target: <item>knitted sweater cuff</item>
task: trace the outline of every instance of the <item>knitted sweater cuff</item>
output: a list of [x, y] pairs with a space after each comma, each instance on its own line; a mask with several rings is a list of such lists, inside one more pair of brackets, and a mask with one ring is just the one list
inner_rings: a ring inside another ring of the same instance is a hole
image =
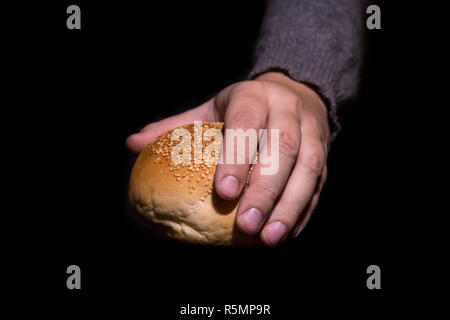
[[262, 74], [267, 72], [274, 71], [282, 72], [295, 81], [303, 83], [315, 90], [325, 103], [329, 111], [329, 119], [332, 141], [342, 127], [337, 114], [337, 101], [336, 94], [331, 85], [335, 74], [335, 64], [333, 64], [334, 59], [329, 59], [330, 52], [322, 52], [318, 54], [321, 50], [311, 49], [314, 53], [313, 57], [307, 53], [300, 55], [290, 55], [291, 50], [286, 51], [283, 45], [274, 43], [269, 46], [267, 51], [257, 61], [249, 75], [249, 79], [253, 79]]
[[270, 0], [268, 5], [258, 41], [255, 50], [254, 65], [249, 75], [250, 80], [259, 75], [271, 71], [281, 71], [297, 82], [301, 82], [313, 88], [325, 102], [329, 111], [329, 119], [332, 141], [341, 129], [341, 123], [338, 112], [341, 105], [355, 97], [359, 81], [359, 70], [361, 62], [362, 42], [362, 9], [360, 0], [342, 0], [338, 2], [330, 0]]

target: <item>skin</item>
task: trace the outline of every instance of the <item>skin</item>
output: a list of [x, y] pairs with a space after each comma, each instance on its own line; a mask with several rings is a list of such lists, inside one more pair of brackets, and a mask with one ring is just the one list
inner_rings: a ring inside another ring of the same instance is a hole
[[[304, 229], [317, 205], [320, 193], [326, 180], [327, 170], [326, 162], [330, 139], [330, 133], [326, 106], [317, 93], [309, 87], [293, 80], [281, 73], [268, 72], [251, 81], [240, 82], [227, 87], [214, 98], [195, 108], [175, 116], [149, 124], [139, 132], [128, 137], [126, 144], [129, 151], [134, 154], [139, 154], [149, 142], [161, 134], [173, 128], [196, 121], [223, 121], [226, 128], [256, 129], [267, 128], [269, 142], [271, 128], [279, 129], [279, 171], [273, 175], [261, 175], [258, 169], [259, 163], [254, 167], [247, 190], [243, 193], [236, 215], [236, 222], [241, 231], [261, 238], [262, 242], [268, 246], [276, 246], [290, 237], [297, 237]], [[245, 186], [250, 166], [246, 164], [218, 164], [214, 180], [216, 192], [224, 199], [231, 200], [239, 197]], [[235, 152], [224, 149], [224, 160], [227, 152]], [[226, 135], [224, 135], [224, 145], [226, 145]]]

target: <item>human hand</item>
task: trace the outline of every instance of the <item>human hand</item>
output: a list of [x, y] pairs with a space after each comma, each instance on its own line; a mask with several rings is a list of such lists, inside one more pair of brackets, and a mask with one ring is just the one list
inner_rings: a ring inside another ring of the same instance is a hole
[[[308, 222], [318, 202], [320, 193], [326, 180], [327, 171], [326, 160], [330, 137], [326, 106], [318, 95], [306, 85], [294, 81], [280, 73], [272, 72], [261, 75], [254, 80], [237, 83], [226, 88], [214, 98], [195, 108], [180, 114], [148, 125], [139, 132], [128, 137], [126, 144], [131, 153], [139, 154], [150, 141], [168, 130], [196, 121], [224, 121], [224, 129], [254, 129], [267, 128], [268, 141], [270, 138], [270, 129], [279, 129], [279, 169], [275, 175], [262, 175], [258, 169], [261, 163], [256, 164], [250, 177], [248, 187], [242, 195], [236, 214], [236, 222], [241, 231], [250, 234], [259, 234], [262, 241], [269, 246], [278, 245], [289, 236], [295, 237], [299, 235]], [[223, 199], [232, 200], [238, 198], [246, 184], [250, 167], [249, 160], [244, 164], [217, 164], [214, 182], [217, 194]], [[226, 146], [226, 134], [222, 144]], [[224, 150], [224, 159], [227, 152], [236, 152]]]

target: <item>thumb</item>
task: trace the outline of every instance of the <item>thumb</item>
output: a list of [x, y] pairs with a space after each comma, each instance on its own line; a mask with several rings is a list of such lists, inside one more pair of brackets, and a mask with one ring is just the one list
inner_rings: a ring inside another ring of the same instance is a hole
[[126, 146], [130, 153], [136, 155], [140, 153], [148, 144], [150, 142], [160, 135], [174, 128], [196, 121], [213, 121], [213, 113], [211, 112], [213, 101], [210, 100], [195, 108], [174, 116], [169, 117], [160, 121], [151, 123], [146, 126], [138, 133], [133, 134], [128, 137], [126, 141]]

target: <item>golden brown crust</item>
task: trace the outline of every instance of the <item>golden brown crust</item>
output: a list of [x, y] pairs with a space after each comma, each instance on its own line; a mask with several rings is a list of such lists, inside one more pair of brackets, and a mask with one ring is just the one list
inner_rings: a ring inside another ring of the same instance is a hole
[[[248, 246], [260, 244], [257, 239], [240, 233], [236, 228], [234, 223], [238, 200], [232, 202], [223, 200], [215, 193], [213, 183], [216, 166], [214, 163], [208, 164], [202, 163], [194, 164], [193, 147], [190, 164], [184, 164], [174, 165], [171, 156], [171, 150], [178, 142], [171, 140], [173, 129], [157, 138], [148, 145], [139, 156], [132, 170], [129, 187], [129, 199], [132, 207], [136, 213], [147, 221], [156, 229], [174, 239], [187, 243], [194, 244], [220, 246]], [[209, 129], [217, 129], [222, 130], [223, 122], [207, 122], [202, 124], [203, 133]], [[190, 124], [180, 127], [189, 131], [193, 138], [194, 130], [194, 125]], [[202, 151], [211, 141], [203, 141]]]

